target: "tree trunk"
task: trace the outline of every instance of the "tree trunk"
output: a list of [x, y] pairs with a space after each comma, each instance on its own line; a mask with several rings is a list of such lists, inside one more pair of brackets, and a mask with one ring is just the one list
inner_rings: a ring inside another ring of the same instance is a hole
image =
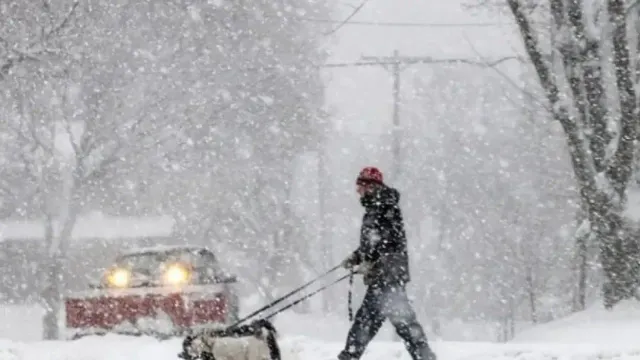
[[577, 215], [576, 221], [578, 228], [576, 235], [575, 244], [576, 245], [575, 256], [574, 269], [576, 277], [576, 284], [573, 307], [573, 311], [583, 311], [586, 307], [586, 300], [588, 273], [588, 262], [589, 258], [588, 253], [588, 242], [591, 236], [591, 233], [589, 229], [583, 229], [586, 223], [587, 218], [586, 209], [586, 205], [582, 204]]
[[529, 303], [530, 312], [531, 318], [532, 323], [536, 324], [538, 323], [537, 302], [537, 297], [534, 278], [533, 270], [531, 266], [527, 266], [526, 271], [525, 277], [525, 281], [527, 285], [527, 299]]
[[434, 317], [431, 322], [431, 329], [433, 334], [438, 337], [442, 337], [442, 329], [440, 320], [438, 317]]
[[297, 258], [296, 249], [293, 238], [294, 232], [294, 215], [290, 199], [291, 197], [293, 175], [292, 162], [285, 162], [282, 168], [277, 169], [284, 172], [285, 179], [281, 183], [282, 193], [282, 197], [278, 199], [276, 205], [280, 209], [276, 210], [279, 216], [274, 222], [273, 237], [273, 245], [271, 257], [269, 261], [270, 267], [269, 272], [271, 285], [280, 290], [294, 286], [300, 283], [301, 265]]
[[[567, 19], [571, 33], [570, 41], [564, 45], [563, 60], [565, 71], [568, 75], [573, 98], [580, 117], [581, 123], [591, 131], [586, 131], [585, 135], [589, 140], [589, 147], [596, 172], [603, 172], [606, 168], [606, 146], [612, 138], [606, 123], [605, 92], [603, 88], [600, 55], [600, 48], [598, 40], [588, 35], [585, 29], [585, 22], [593, 19], [585, 19], [585, 15], [582, 10], [582, 0], [568, 0], [566, 4]], [[556, 24], [562, 32], [564, 23]]]
[[60, 234], [58, 235], [61, 246], [58, 251], [49, 255], [48, 278], [49, 276], [48, 289], [45, 290], [47, 307], [44, 316], [43, 323], [44, 339], [49, 340], [60, 339], [59, 316], [63, 306], [64, 295], [66, 288], [65, 264], [66, 254], [66, 245], [71, 237], [71, 233], [76, 221], [77, 216], [75, 213], [72, 218], [67, 219], [64, 223]]
[[[285, 197], [283, 202], [282, 223], [282, 247], [281, 252], [283, 256], [283, 262], [284, 268], [283, 272], [288, 283], [288, 287], [296, 287], [303, 283], [305, 274], [311, 265], [302, 259], [309, 250], [310, 246], [307, 245], [309, 242], [297, 237], [303, 235], [296, 230], [300, 224], [299, 218], [294, 212], [292, 203], [293, 195], [293, 185], [294, 179], [292, 161], [287, 167], [287, 176], [285, 188]], [[309, 313], [311, 310], [311, 302], [308, 300], [300, 303], [293, 309], [300, 313]]]
[[[555, 29], [559, 35], [560, 41], [554, 45], [560, 52], [565, 75], [571, 92], [571, 98], [578, 114], [578, 120], [584, 124], [587, 117], [587, 103], [582, 81], [583, 73], [582, 66], [583, 62], [580, 56], [579, 46], [579, 41], [584, 41], [584, 29], [582, 23], [581, 13], [579, 4], [577, 8], [568, 3], [567, 10], [570, 19], [573, 19], [572, 26], [573, 39], [567, 37], [565, 33], [566, 31], [565, 7], [562, 0], [551, 0], [550, 5], [554, 20]], [[575, 1], [571, 0], [570, 3]]]
[[611, 178], [612, 185], [618, 196], [620, 204], [624, 203], [625, 191], [631, 176], [635, 151], [634, 147], [638, 131], [638, 119], [636, 97], [632, 76], [627, 31], [625, 2], [621, 0], [608, 0], [607, 5], [610, 21], [613, 27], [612, 35], [613, 49], [613, 63], [615, 71], [616, 84], [620, 106], [620, 140], [607, 175]]
[[638, 119], [636, 97], [632, 76], [629, 51], [628, 46], [625, 2], [621, 0], [607, 0], [607, 9], [612, 26], [613, 60], [620, 107], [620, 137], [617, 148], [607, 173], [616, 198], [612, 199], [601, 199], [594, 204], [596, 229], [600, 240], [600, 255], [606, 280], [604, 290], [606, 307], [610, 308], [622, 299], [634, 297], [638, 281], [638, 262], [640, 258], [640, 251], [637, 240], [633, 236], [625, 225], [624, 219], [621, 214], [625, 203], [626, 189], [631, 177], [635, 151], [634, 147], [638, 132]]
[[610, 309], [621, 300], [634, 298], [638, 284], [638, 265], [640, 250], [638, 246], [637, 240], [633, 238], [633, 234], [626, 227], [620, 214], [612, 209], [604, 214], [598, 214], [600, 217], [597, 227], [597, 235], [600, 241], [600, 261], [602, 265], [605, 277], [605, 282], [603, 286], [604, 304], [607, 309]]
[[[318, 166], [317, 170], [318, 192], [318, 208], [320, 220], [319, 239], [322, 249], [322, 258], [320, 262], [325, 270], [335, 266], [334, 262], [332, 238], [329, 229], [329, 219], [327, 209], [327, 201], [329, 196], [326, 163], [326, 155], [324, 147], [320, 147], [318, 151]], [[333, 289], [329, 288], [322, 293], [323, 305], [323, 309], [324, 313], [329, 313], [332, 308], [334, 296]]]
[[[583, 73], [585, 87], [590, 93], [586, 98], [594, 103], [588, 105], [589, 121], [573, 118], [569, 105], [562, 102], [558, 85], [549, 65], [544, 59], [530, 21], [520, 0], [507, 0], [518, 26], [527, 52], [533, 64], [555, 119], [560, 122], [566, 135], [573, 169], [579, 186], [582, 201], [586, 206], [591, 229], [600, 246], [600, 258], [606, 279], [603, 289], [605, 294], [605, 305], [609, 308], [622, 299], [630, 297], [635, 293], [639, 255], [638, 244], [627, 232], [621, 214], [624, 206], [627, 186], [631, 177], [634, 160], [634, 142], [637, 137], [638, 122], [636, 96], [631, 76], [628, 43], [626, 32], [626, 12], [623, 0], [607, 0], [607, 9], [612, 26], [613, 64], [615, 68], [616, 85], [621, 111], [619, 122], [620, 135], [617, 144], [609, 144], [603, 105], [604, 97], [599, 65], [595, 58], [598, 54], [598, 45], [595, 39], [586, 39], [583, 24], [582, 3], [574, 0], [568, 1], [568, 17], [574, 41], [561, 44], [565, 46], [571, 45], [571, 49], [562, 49], [563, 61], [569, 80], [574, 102], [579, 114], [585, 113], [580, 107], [583, 98], [577, 83], [572, 83], [573, 77], [581, 73], [580, 69], [584, 64], [589, 66]], [[564, 21], [564, 2], [557, 0], [552, 0], [555, 12], [554, 19], [557, 24]], [[616, 150], [610, 160], [603, 158], [604, 150], [607, 146]], [[581, 56], [576, 56], [576, 49], [580, 49]]]
[[499, 342], [506, 342], [510, 341], [514, 337], [515, 333], [515, 317], [513, 301], [512, 299], [509, 299], [506, 305], [507, 309], [503, 315], [500, 322], [500, 337]]
[[[54, 340], [59, 338], [59, 329], [56, 314], [56, 309], [59, 309], [60, 302], [57, 282], [59, 278], [58, 270], [60, 267], [55, 264], [56, 259], [48, 255], [44, 269], [46, 278], [45, 287], [42, 294], [43, 305], [45, 312], [43, 319], [43, 339], [48, 340]], [[45, 243], [49, 249], [53, 242], [54, 235], [53, 220], [51, 216], [47, 215], [45, 222]]]
[[45, 290], [45, 303], [47, 304], [43, 321], [43, 330], [45, 339], [52, 340], [60, 338], [59, 316], [62, 310], [64, 294], [66, 289], [65, 269], [64, 268], [68, 245], [71, 238], [73, 229], [75, 226], [79, 210], [76, 185], [78, 182], [78, 178], [77, 168], [63, 179], [63, 184], [64, 204], [59, 204], [63, 210], [58, 215], [58, 219], [61, 223], [61, 227], [58, 234], [55, 233], [54, 222], [54, 217], [48, 213], [45, 225], [46, 244], [48, 245], [48, 278], [47, 287]]
[[587, 243], [590, 233], [586, 233], [578, 236], [576, 240], [577, 250], [577, 285], [574, 308], [573, 311], [580, 311], [585, 310], [586, 306], [587, 278], [588, 280], [588, 250]]

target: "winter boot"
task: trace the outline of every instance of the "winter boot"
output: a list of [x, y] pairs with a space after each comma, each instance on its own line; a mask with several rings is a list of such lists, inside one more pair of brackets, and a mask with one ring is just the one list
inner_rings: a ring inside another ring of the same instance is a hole
[[411, 354], [413, 359], [414, 360], [437, 360], [437, 356], [436, 355], [427, 344], [426, 346], [421, 346], [419, 350], [414, 354]]
[[338, 360], [359, 360], [359, 357], [353, 354], [346, 351], [346, 350], [342, 350], [337, 357]]

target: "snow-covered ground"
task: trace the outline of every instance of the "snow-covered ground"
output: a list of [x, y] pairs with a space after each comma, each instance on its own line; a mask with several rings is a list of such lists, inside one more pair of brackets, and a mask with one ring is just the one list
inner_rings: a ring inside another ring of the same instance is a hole
[[[614, 312], [607, 312], [600, 306], [594, 306], [588, 310], [551, 323], [529, 328], [519, 333], [511, 343], [501, 344], [486, 342], [456, 342], [433, 340], [432, 345], [441, 360], [569, 360], [640, 359], [640, 304], [631, 302], [620, 305]], [[121, 336], [89, 337], [74, 341], [65, 342], [36, 340], [40, 335], [38, 324], [31, 324], [25, 319], [38, 317], [42, 311], [31, 307], [0, 307], [0, 339], [0, 360], [176, 360], [180, 347], [180, 340], [158, 341], [151, 338], [134, 338]], [[333, 360], [341, 348], [348, 324], [340, 317], [307, 317], [288, 313], [278, 318], [276, 324], [281, 334], [280, 343], [283, 349], [284, 360]], [[376, 340], [370, 347], [362, 360], [409, 360], [408, 356], [401, 343]], [[382, 333], [381, 339], [389, 338]]]
[[[38, 306], [24, 306], [0, 305], [0, 339], [8, 339], [14, 341], [32, 341], [42, 339], [42, 331], [41, 320], [44, 313], [43, 309]], [[0, 355], [0, 360], [2, 360], [2, 355]]]
[[[304, 316], [289, 312], [281, 313], [276, 319], [276, 324], [280, 332], [286, 335], [300, 335], [319, 340], [331, 342], [342, 342], [350, 326], [346, 312], [343, 314]], [[41, 321], [44, 311], [38, 306], [30, 306], [0, 305], [0, 339], [9, 339], [15, 341], [36, 341], [41, 339], [42, 332]], [[443, 339], [451, 341], [485, 341], [489, 342], [497, 338], [499, 330], [497, 324], [478, 322], [474, 323], [464, 322], [460, 320], [441, 322], [441, 334]], [[386, 322], [375, 339], [389, 341], [394, 338], [394, 329]], [[242, 309], [255, 309], [263, 305], [263, 303], [245, 299]], [[429, 332], [429, 324], [425, 322], [426, 331]]]
[[[0, 360], [41, 360], [45, 359], [58, 360], [175, 360], [180, 347], [180, 340], [160, 341], [150, 338], [130, 338], [121, 336], [90, 337], [71, 342], [47, 342], [27, 343], [0, 341]], [[526, 345], [462, 342], [436, 342], [432, 345], [441, 359], [453, 360], [512, 359], [522, 360], [599, 359], [622, 359], [626, 360], [640, 359], [640, 345], [626, 347], [617, 349], [597, 344], [582, 346], [552, 344]], [[280, 340], [284, 360], [301, 360], [305, 359], [320, 360], [334, 359], [341, 347], [341, 343], [322, 341], [300, 336], [285, 336]], [[369, 348], [363, 359], [369, 360], [410, 359], [400, 343], [374, 342]]]
[[[173, 340], [160, 342], [150, 338], [130, 338], [121, 336], [90, 337], [71, 342], [40, 342], [32, 343], [0, 341], [0, 360], [132, 360], [175, 360], [180, 347], [180, 340]], [[528, 345], [463, 342], [434, 342], [433, 346], [441, 360], [471, 360], [496, 359], [536, 360], [619, 359], [629, 360], [640, 359], [640, 345], [626, 347], [617, 349], [597, 344], [591, 344], [584, 346], [549, 344]], [[341, 343], [322, 341], [300, 336], [285, 336], [280, 340], [284, 360], [325, 360], [334, 359], [341, 347]], [[369, 360], [410, 359], [401, 344], [388, 342], [373, 342], [362, 359]]]
[[575, 344], [605, 344], [611, 347], [624, 346], [636, 344], [640, 351], [640, 302], [629, 301], [620, 304], [612, 311], [605, 310], [601, 304], [595, 304], [586, 310], [549, 323], [540, 325], [526, 329], [517, 334], [511, 343], [552, 343]]

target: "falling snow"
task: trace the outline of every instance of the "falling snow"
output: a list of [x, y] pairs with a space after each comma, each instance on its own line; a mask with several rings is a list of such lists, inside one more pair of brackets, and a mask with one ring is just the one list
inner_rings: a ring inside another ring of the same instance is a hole
[[[336, 266], [358, 246], [363, 212], [355, 187], [359, 169], [374, 165], [383, 171], [385, 184], [399, 190], [413, 281], [406, 286], [413, 307], [439, 359], [637, 358], [640, 348], [632, 335], [640, 332], [640, 312], [634, 294], [640, 294], [640, 185], [638, 127], [638, 34], [640, 14], [628, 1], [442, 0], [419, 1], [217, 0], [200, 1], [8, 0], [0, 5], [0, 359], [174, 359], [181, 342], [117, 336], [89, 337], [70, 343], [60, 342], [83, 327], [100, 334], [107, 326], [72, 325], [77, 309], [71, 303], [136, 294], [148, 298], [117, 307], [113, 302], [101, 317], [119, 322], [106, 332], [122, 329], [175, 330], [176, 314], [163, 308], [151, 316], [139, 304], [170, 298], [194, 320], [198, 305], [210, 310], [204, 323], [191, 324], [192, 329], [232, 322]], [[346, 340], [349, 290], [357, 307], [366, 289], [358, 275], [353, 287], [342, 281], [275, 317], [286, 359], [335, 360]], [[410, 359], [387, 323], [364, 355], [368, 359]], [[143, 248], [151, 264], [133, 277], [117, 257]], [[193, 256], [171, 257], [168, 249], [193, 249]], [[122, 288], [108, 282], [123, 269]], [[375, 232], [376, 243], [386, 243], [386, 232]], [[522, 41], [528, 30], [536, 41]]]

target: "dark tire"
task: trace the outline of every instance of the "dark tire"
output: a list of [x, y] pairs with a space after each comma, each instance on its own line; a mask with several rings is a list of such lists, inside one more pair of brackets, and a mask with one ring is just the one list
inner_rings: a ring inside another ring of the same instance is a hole
[[205, 351], [206, 352], [201, 353], [201, 357], [200, 355], [201, 360], [216, 360], [213, 354]]

